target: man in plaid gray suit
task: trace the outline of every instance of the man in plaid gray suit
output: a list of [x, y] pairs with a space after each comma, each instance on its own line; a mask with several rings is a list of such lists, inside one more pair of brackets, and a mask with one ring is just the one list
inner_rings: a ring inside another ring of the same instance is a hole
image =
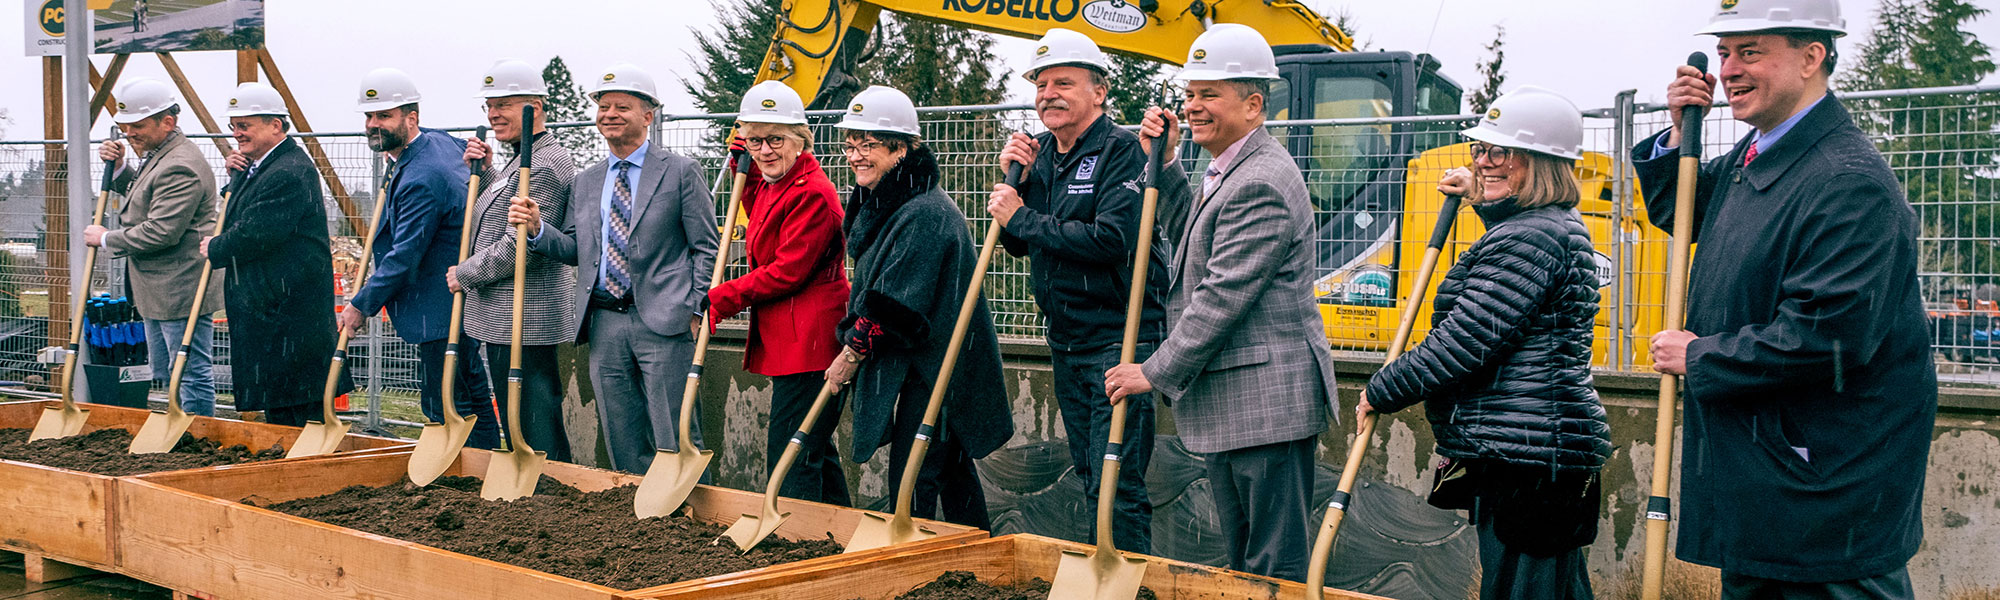
[[[1277, 79], [1275, 61], [1262, 36], [1245, 26], [1218, 25], [1193, 43], [1189, 62], [1177, 78], [1187, 82], [1186, 114], [1194, 140], [1213, 156], [1177, 247], [1167, 313], [1169, 334], [1153, 355], [1141, 365], [1120, 365], [1107, 373], [1107, 393], [1115, 403], [1127, 395], [1156, 391], [1173, 407], [1179, 434], [1189, 450], [1204, 454], [1232, 569], [1302, 582], [1309, 560], [1309, 515], [1317, 436], [1336, 413], [1334, 367], [1310, 288], [1314, 271], [1312, 205], [1294, 158], [1262, 128], [1270, 79]], [[1142, 126], [1142, 140], [1177, 130], [1172, 114], [1155, 108]]]

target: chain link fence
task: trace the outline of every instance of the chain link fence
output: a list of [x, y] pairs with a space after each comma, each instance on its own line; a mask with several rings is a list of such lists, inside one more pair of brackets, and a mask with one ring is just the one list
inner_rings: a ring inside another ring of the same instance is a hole
[[[1379, 358], [1395, 326], [1441, 199], [1434, 185], [1445, 169], [1471, 164], [1470, 156], [1456, 132], [1474, 123], [1475, 116], [1272, 121], [1267, 129], [1296, 156], [1316, 206], [1317, 293], [1333, 347], [1352, 358]], [[1848, 93], [1842, 99], [1896, 171], [1920, 220], [1921, 284], [1943, 380], [1955, 384], [2000, 384], [2000, 164], [2000, 86]], [[1606, 109], [1586, 111], [1586, 158], [1578, 167], [1585, 194], [1580, 209], [1598, 245], [1604, 288], [1596, 350], [1599, 369], [1646, 371], [1645, 341], [1662, 321], [1667, 236], [1647, 223], [1628, 149], [1669, 125], [1665, 107], [1637, 104], [1627, 92]], [[40, 140], [0, 142], [0, 294], [0, 381], [0, 385], [46, 386], [51, 370], [38, 360], [46, 347], [61, 345], [70, 324], [66, 289], [69, 218], [64, 192], [63, 145]], [[945, 171], [942, 186], [967, 217], [977, 239], [992, 223], [983, 206], [999, 174], [998, 152], [1008, 133], [1044, 130], [1028, 106], [924, 108], [922, 129]], [[376, 184], [385, 164], [358, 133], [298, 134], [323, 170], [337, 273], [350, 276], [361, 249], [357, 228], [374, 208]], [[354, 372], [368, 396], [354, 407], [378, 422], [422, 421], [412, 402], [418, 388], [416, 348], [400, 341], [387, 321], [375, 319], [351, 349]], [[1026, 259], [999, 254], [991, 268], [986, 288], [999, 334], [1015, 340], [1039, 340], [1047, 327], [1030, 291]], [[653, 143], [698, 160], [708, 171], [718, 215], [726, 208], [723, 137], [734, 115], [666, 116], [653, 131]], [[814, 153], [843, 195], [851, 182], [833, 112], [811, 114]], [[1721, 106], [1706, 117], [1705, 155], [1719, 156], [1750, 131]], [[558, 123], [550, 126], [571, 147], [581, 166], [605, 159], [606, 149], [588, 123]], [[1483, 229], [1467, 210], [1460, 214], [1442, 271]], [[122, 296], [122, 261], [101, 259], [90, 289]], [[230, 388], [227, 320], [223, 314], [217, 328], [217, 378], [225, 406]], [[1206, 154], [1185, 141], [1178, 159], [1198, 189]], [[221, 178], [224, 137], [193, 135]], [[737, 243], [729, 277], [748, 271]], [[337, 292], [352, 291], [352, 281], [341, 281]], [[471, 127], [447, 130], [463, 138]]]

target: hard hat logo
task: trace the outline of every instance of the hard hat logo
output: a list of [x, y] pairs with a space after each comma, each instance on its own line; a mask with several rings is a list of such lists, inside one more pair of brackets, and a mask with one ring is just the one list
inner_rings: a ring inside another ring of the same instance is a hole
[[602, 77], [603, 81], [609, 82], [615, 80], [615, 74], [611, 73], [607, 73]]
[[234, 106], [238, 105], [238, 99], [236, 98], [232, 98], [228, 101], [230, 106]]
[[490, 86], [494, 84], [495, 80], [492, 76], [486, 76], [484, 79], [484, 85]]
[[766, 98], [761, 102], [761, 106], [766, 109], [773, 109], [777, 107], [777, 103], [774, 99], [770, 99]]
[[1501, 115], [1501, 111], [1496, 108], [1490, 110], [1487, 114], [1487, 118], [1490, 120], [1495, 120], [1499, 119]]
[[1042, 56], [1046, 55], [1049, 51], [1049, 46], [1044, 45], [1037, 48], [1036, 53], [1037, 56]]
[[1722, 0], [1721, 5], [1721, 10], [1732, 10], [1739, 4], [1739, 0]]
[[117, 110], [123, 111], [127, 108], [126, 104], [120, 101], [117, 105]]
[[1204, 60], [1207, 55], [1206, 51], [1203, 49], [1195, 49], [1191, 56], [1195, 60]]
[[368, 98], [374, 98], [378, 96], [378, 91], [374, 89], [369, 89], [364, 92], [364, 96]]
[[863, 113], [864, 109], [863, 105], [857, 103], [851, 106], [850, 112], [855, 113]]

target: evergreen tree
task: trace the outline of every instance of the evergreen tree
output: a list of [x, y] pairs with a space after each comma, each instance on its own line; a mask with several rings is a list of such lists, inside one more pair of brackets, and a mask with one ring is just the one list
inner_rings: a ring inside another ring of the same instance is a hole
[[1163, 70], [1162, 64], [1151, 60], [1115, 53], [1108, 53], [1110, 70], [1107, 78], [1110, 87], [1107, 112], [1117, 123], [1130, 125], [1139, 123], [1144, 117], [1146, 109], [1152, 106], [1161, 105]]
[[695, 105], [705, 112], [718, 113], [736, 113], [742, 95], [752, 86], [770, 46], [781, 10], [781, 0], [730, 0], [716, 3], [719, 9], [717, 28], [711, 32], [695, 31], [698, 53], [689, 60], [698, 66], [694, 76], [683, 78], [685, 91], [695, 99]]
[[1504, 70], [1504, 41], [1506, 31], [1504, 25], [1495, 25], [1496, 35], [1484, 48], [1490, 53], [1490, 58], [1478, 65], [1477, 70], [1483, 81], [1482, 87], [1466, 97], [1471, 114], [1484, 114], [1491, 105], [1499, 96], [1506, 77]]
[[1004, 99], [1005, 78], [1012, 75], [1012, 70], [992, 68], [1002, 62], [993, 53], [994, 39], [991, 35], [953, 25], [884, 15], [876, 32], [878, 41], [869, 74], [862, 78], [870, 84], [890, 86], [903, 91], [919, 106], [997, 104]]
[[[549, 92], [545, 102], [546, 122], [550, 124], [591, 120], [593, 112], [591, 103], [583, 88], [576, 83], [568, 67], [560, 56], [554, 56], [547, 64], [542, 75]], [[591, 126], [550, 128], [560, 144], [570, 152], [578, 165], [587, 165], [604, 156], [606, 151], [602, 139]]]
[[[2000, 164], [1992, 149], [2000, 146], [2000, 112], [1993, 109], [1990, 95], [1928, 95], [1918, 97], [1849, 102], [1858, 125], [1869, 134], [1895, 171], [1906, 194], [1918, 214], [1921, 228], [1920, 269], [1932, 273], [1993, 273], [2000, 270], [2000, 250], [1988, 241], [2000, 237], [2000, 209], [1979, 192], [2000, 187], [1993, 175]], [[1989, 11], [1964, 0], [1880, 0], [1880, 20], [1854, 58], [1838, 61], [1848, 69], [1840, 78], [1841, 87], [1852, 90], [1956, 86], [1976, 83], [1997, 70], [1989, 47], [1965, 29], [1968, 23]], [[1946, 289], [1967, 288], [1992, 281], [1956, 276], [1930, 283]]]

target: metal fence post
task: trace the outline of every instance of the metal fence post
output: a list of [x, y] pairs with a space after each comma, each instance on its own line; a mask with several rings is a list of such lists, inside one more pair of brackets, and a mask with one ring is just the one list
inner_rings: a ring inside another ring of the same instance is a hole
[[[381, 397], [382, 388], [381, 367], [383, 356], [381, 322], [373, 315], [364, 315], [365, 320], [368, 324], [368, 354], [369, 358], [368, 379], [368, 404], [366, 422], [372, 428], [381, 429], [383, 424]], [[371, 168], [372, 180], [376, 186], [385, 185], [382, 178], [385, 166], [381, 154], [371, 153]], [[363, 281], [357, 281], [353, 283], [357, 289], [362, 285]], [[380, 194], [376, 194], [376, 201], [381, 201]], [[359, 232], [364, 236], [368, 235], [372, 232]]]
[[1613, 148], [1611, 154], [1613, 160], [1614, 214], [1612, 231], [1614, 255], [1614, 291], [1616, 298], [1610, 347], [1614, 357], [1607, 366], [1622, 371], [1631, 369], [1631, 317], [1629, 305], [1631, 279], [1628, 272], [1632, 263], [1631, 240], [1626, 229], [1628, 220], [1632, 217], [1633, 167], [1628, 149], [1634, 144], [1634, 104], [1636, 89], [1622, 91], [1616, 96], [1613, 114]]

